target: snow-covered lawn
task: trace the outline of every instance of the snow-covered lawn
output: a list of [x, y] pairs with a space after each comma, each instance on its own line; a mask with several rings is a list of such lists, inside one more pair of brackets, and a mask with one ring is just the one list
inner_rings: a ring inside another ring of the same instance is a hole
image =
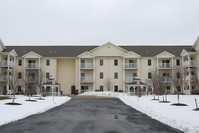
[[[104, 96], [108, 96], [117, 97], [126, 104], [142, 112], [155, 119], [173, 127], [186, 132], [187, 133], [199, 133], [199, 111], [193, 111], [192, 109], [196, 108], [194, 99], [196, 98], [199, 103], [199, 95], [180, 95], [180, 102], [183, 103], [187, 104], [189, 106], [171, 106], [172, 102], [173, 103], [177, 103], [177, 96], [175, 95], [168, 95], [168, 99], [171, 103], [159, 103], [159, 101], [151, 100], [152, 98], [153, 100], [153, 96], [142, 96], [138, 102], [138, 97], [134, 96], [126, 96], [128, 95], [122, 93], [106, 92], [87, 92], [80, 95], [91, 95]], [[162, 96], [160, 96], [160, 100], [162, 100]]]
[[[66, 102], [72, 98], [65, 96], [54, 97], [54, 103], [53, 101], [53, 97], [44, 97], [45, 100], [37, 100], [37, 102], [24, 101], [29, 99], [27, 96], [17, 95], [16, 94], [16, 99], [15, 102], [23, 104], [21, 105], [5, 105], [5, 103], [12, 102], [12, 99], [6, 100], [0, 100], [0, 125], [7, 124], [7, 123], [15, 121], [26, 117], [31, 115], [41, 113], [46, 111], [52, 108], [60, 105]], [[31, 100], [36, 100], [34, 99], [39, 97], [31, 97]]]

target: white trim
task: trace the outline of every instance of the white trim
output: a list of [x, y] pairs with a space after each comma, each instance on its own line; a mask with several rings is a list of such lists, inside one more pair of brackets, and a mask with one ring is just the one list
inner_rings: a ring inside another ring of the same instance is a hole
[[195, 49], [196, 46], [199, 42], [199, 35], [194, 43], [193, 47], [191, 48], [194, 49]]
[[134, 54], [138, 57], [140, 57], [142, 56], [132, 51], [131, 51], [127, 53], [126, 53], [123, 55], [121, 56], [124, 57], [129, 54]]
[[97, 56], [87, 51], [86, 51], [81, 54], [76, 57], [78, 57], [85, 58], [80, 56], [82, 56], [82, 55], [86, 54], [86, 53], [95, 57]]
[[24, 57], [31, 53], [35, 54], [40, 57], [37, 58], [43, 57], [35, 52], [31, 51], [22, 56], [23, 57]]
[[110, 44], [126, 52], [129, 52], [125, 49], [121, 48], [121, 47], [114, 44], [110, 42], [108, 42], [104, 44], [93, 49], [88, 52], [92, 52], [104, 46], [105, 45]]
[[162, 52], [154, 57], [157, 57], [162, 58], [158, 56], [161, 56], [159, 55], [166, 53], [172, 56], [173, 57], [174, 57], [176, 56], [166, 51], [165, 51], [163, 52]]

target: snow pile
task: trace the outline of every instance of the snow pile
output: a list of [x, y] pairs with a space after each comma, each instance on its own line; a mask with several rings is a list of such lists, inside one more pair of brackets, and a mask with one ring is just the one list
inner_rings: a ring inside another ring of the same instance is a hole
[[103, 91], [105, 92], [85, 92], [81, 94], [78, 95], [85, 96], [103, 96], [108, 97], [106, 96], [111, 97], [116, 97], [125, 95], [126, 97], [126, 93], [118, 93], [107, 91]]
[[[28, 100], [28, 96], [16, 95], [16, 99], [15, 101], [16, 103], [20, 103], [23, 105], [5, 105], [5, 103], [12, 102], [12, 99], [4, 100], [0, 100], [0, 125], [6, 124], [10, 122], [16, 121], [17, 120], [22, 119], [26, 117], [34, 114], [38, 114], [46, 111], [52, 108], [60, 105], [70, 100], [71, 98], [66, 96], [54, 97], [54, 103], [53, 101], [53, 97], [47, 97], [43, 98], [46, 100], [37, 100], [37, 102], [32, 102], [26, 101], [24, 100]], [[31, 97], [31, 100], [35, 100], [35, 97]]]
[[[168, 99], [171, 103], [159, 103], [159, 101], [153, 100], [153, 96], [142, 96], [139, 100], [137, 96], [126, 96], [128, 95], [122, 93], [108, 92], [88, 92], [90, 93], [85, 93], [81, 95], [87, 95], [106, 96], [117, 97], [126, 104], [140, 111], [157, 120], [161, 122], [188, 133], [199, 133], [199, 111], [193, 111], [192, 109], [196, 108], [194, 99], [196, 98], [199, 104], [199, 96], [197, 95], [180, 95], [180, 102], [189, 105], [187, 106], [171, 106], [172, 102], [173, 103], [177, 103], [177, 96], [175, 95], [167, 95]], [[160, 96], [160, 100], [163, 100], [162, 96]]]

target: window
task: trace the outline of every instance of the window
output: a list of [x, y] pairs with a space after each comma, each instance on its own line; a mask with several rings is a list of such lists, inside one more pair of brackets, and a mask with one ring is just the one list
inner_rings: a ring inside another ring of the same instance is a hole
[[178, 72], [176, 73], [177, 79], [180, 79], [180, 72]]
[[103, 86], [100, 86], [100, 91], [103, 91]]
[[114, 79], [118, 79], [118, 73], [116, 71], [114, 74]]
[[100, 72], [100, 79], [103, 79], [103, 72]]
[[50, 60], [46, 60], [46, 66], [50, 66]]
[[18, 66], [22, 66], [22, 60], [18, 60]]
[[50, 77], [50, 73], [48, 72], [46, 72], [46, 78], [49, 79]]
[[151, 59], [148, 59], [148, 66], [151, 66]]
[[21, 79], [22, 77], [22, 73], [20, 71], [18, 74], [18, 79]]
[[181, 92], [181, 90], [180, 86], [175, 87], [177, 88], [178, 92]]
[[118, 92], [118, 86], [114, 86], [114, 91], [117, 92]]
[[104, 60], [100, 59], [100, 66], [103, 66], [103, 61]]
[[21, 86], [18, 86], [18, 92], [21, 92], [22, 91]]
[[180, 66], [180, 60], [178, 58], [176, 61], [176, 65], [179, 66]]
[[150, 72], [148, 72], [148, 79], [151, 79], [152, 77], [152, 73]]
[[114, 60], [114, 66], [118, 66], [118, 60]]

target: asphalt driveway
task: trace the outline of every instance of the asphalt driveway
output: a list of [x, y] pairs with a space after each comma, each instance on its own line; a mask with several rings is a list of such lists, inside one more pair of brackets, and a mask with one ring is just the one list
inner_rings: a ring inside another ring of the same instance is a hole
[[159, 122], [132, 108], [126, 105], [118, 99], [114, 98], [72, 98], [70, 101], [60, 106], [50, 110], [44, 113], [33, 115], [24, 119], [8, 124], [0, 127], [0, 133], [181, 133], [181, 131], [177, 130]]

